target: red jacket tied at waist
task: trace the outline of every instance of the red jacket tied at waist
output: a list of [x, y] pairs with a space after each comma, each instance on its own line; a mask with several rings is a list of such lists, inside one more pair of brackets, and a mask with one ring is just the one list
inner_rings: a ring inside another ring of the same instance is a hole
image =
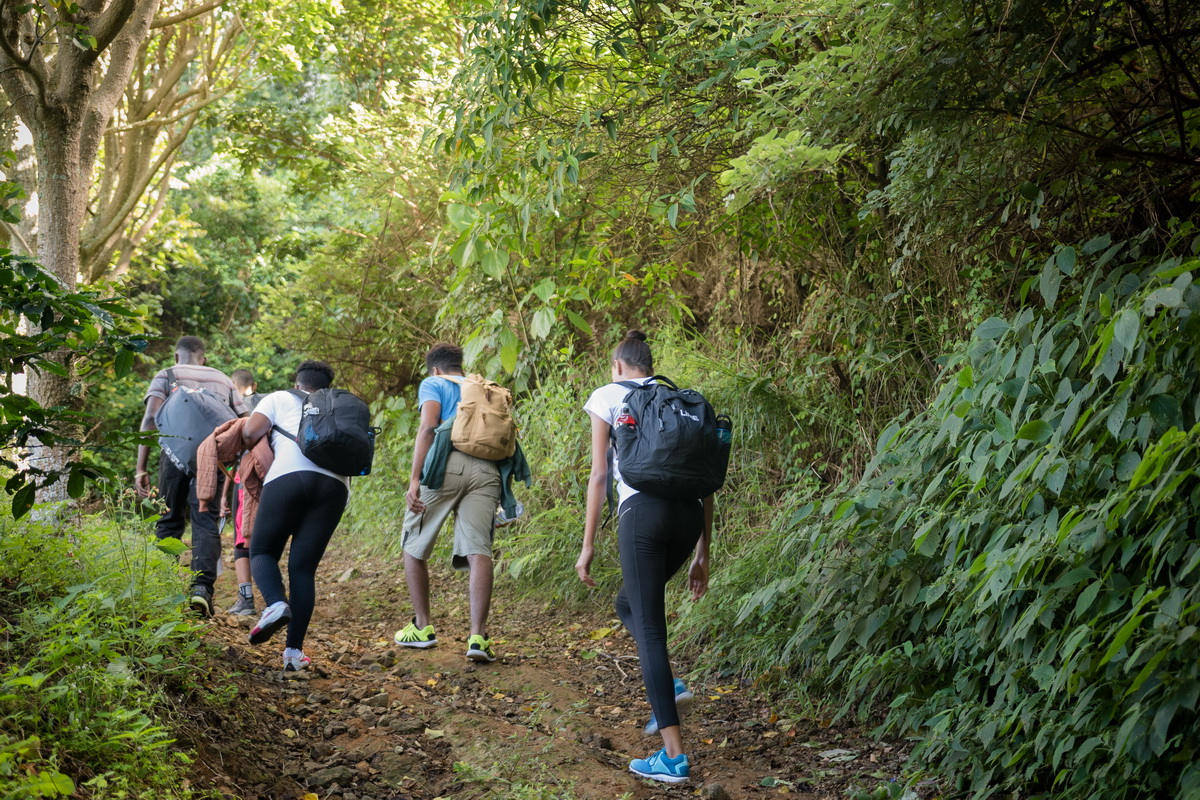
[[269, 434], [259, 439], [250, 451], [246, 452], [242, 436], [242, 429], [247, 418], [238, 418], [224, 423], [200, 444], [197, 453], [196, 489], [200, 511], [206, 511], [209, 504], [216, 498], [219, 472], [224, 464], [232, 464], [240, 460], [239, 473], [245, 492], [242, 514], [242, 527], [244, 539], [250, 541], [254, 520], [265, 479], [273, 461], [273, 454], [269, 442]]

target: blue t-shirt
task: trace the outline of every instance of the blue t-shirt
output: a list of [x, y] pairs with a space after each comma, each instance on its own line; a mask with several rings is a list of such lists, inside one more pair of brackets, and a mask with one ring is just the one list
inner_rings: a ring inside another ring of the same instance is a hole
[[440, 376], [433, 376], [424, 379], [419, 386], [418, 395], [418, 410], [422, 407], [426, 401], [434, 401], [440, 403], [441, 408], [439, 424], [455, 416], [461, 397], [461, 390], [458, 383]]

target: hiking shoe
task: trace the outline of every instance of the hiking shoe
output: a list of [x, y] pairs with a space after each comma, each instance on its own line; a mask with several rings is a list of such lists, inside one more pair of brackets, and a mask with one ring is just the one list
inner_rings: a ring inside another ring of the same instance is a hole
[[[681, 718], [689, 711], [694, 700], [694, 695], [687, 688], [685, 683], [680, 678], [675, 678], [674, 682], [675, 698], [678, 714]], [[659, 727], [656, 719], [653, 713], [643, 731], [644, 735], [653, 735], [659, 731]]]
[[496, 657], [490, 640], [480, 635], [471, 635], [468, 641], [467, 658], [475, 662], [488, 663], [495, 661]]
[[307, 668], [311, 662], [310, 658], [301, 653], [299, 656], [289, 656], [285, 655], [283, 658], [284, 668], [284, 672], [299, 672]]
[[428, 625], [423, 628], [417, 628], [415, 618], [402, 629], [396, 632], [394, 636], [394, 642], [400, 646], [418, 648], [428, 648], [438, 644], [433, 625]]
[[629, 770], [638, 776], [668, 783], [678, 783], [688, 780], [690, 773], [690, 768], [687, 754], [681, 754], [673, 759], [667, 756], [664, 748], [645, 759], [635, 759], [630, 762]]
[[226, 612], [231, 615], [242, 616], [254, 616], [257, 612], [253, 598], [244, 597], [239, 595], [237, 602]]
[[191, 609], [201, 616], [206, 618], [212, 616], [213, 602], [213, 592], [212, 588], [199, 584], [195, 584], [190, 588], [188, 604]]
[[291, 619], [290, 607], [284, 602], [280, 601], [268, 606], [264, 611], [258, 622], [250, 631], [249, 640], [250, 644], [260, 644], [269, 640], [276, 631], [288, 624]]

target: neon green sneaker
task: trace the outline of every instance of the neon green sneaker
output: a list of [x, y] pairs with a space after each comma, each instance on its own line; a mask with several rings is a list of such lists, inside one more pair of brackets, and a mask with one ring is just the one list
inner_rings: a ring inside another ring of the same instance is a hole
[[467, 658], [475, 662], [482, 662], [489, 663], [495, 661], [497, 658], [493, 649], [491, 641], [480, 635], [471, 635], [468, 641]]
[[395, 643], [401, 646], [419, 648], [428, 648], [437, 644], [434, 627], [430, 624], [423, 628], [417, 628], [415, 618], [402, 629], [396, 632], [394, 636]]

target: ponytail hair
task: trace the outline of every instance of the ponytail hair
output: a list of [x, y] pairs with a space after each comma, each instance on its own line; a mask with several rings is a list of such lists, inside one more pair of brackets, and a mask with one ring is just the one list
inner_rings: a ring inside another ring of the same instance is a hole
[[648, 374], [654, 374], [653, 359], [650, 348], [646, 341], [647, 337], [645, 333], [639, 330], [629, 330], [622, 341], [614, 348], [613, 359], [622, 362], [628, 366]]

